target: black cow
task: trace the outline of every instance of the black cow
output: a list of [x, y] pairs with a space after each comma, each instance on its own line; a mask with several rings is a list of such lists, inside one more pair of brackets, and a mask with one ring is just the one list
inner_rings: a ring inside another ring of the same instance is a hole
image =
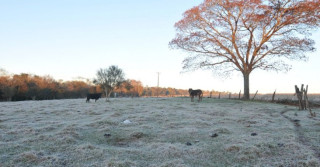
[[90, 99], [95, 99], [95, 103], [99, 98], [101, 98], [102, 93], [94, 93], [92, 94], [87, 94], [87, 98], [86, 102], [90, 102]]
[[203, 93], [200, 89], [194, 90], [193, 91], [190, 87], [189, 92], [191, 99], [192, 103], [194, 100], [194, 96], [198, 96], [199, 97], [198, 102], [202, 101]]

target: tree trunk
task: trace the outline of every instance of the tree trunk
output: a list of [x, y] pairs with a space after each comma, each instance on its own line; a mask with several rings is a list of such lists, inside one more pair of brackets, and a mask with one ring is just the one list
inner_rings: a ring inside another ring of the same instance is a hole
[[108, 95], [109, 97], [108, 91], [109, 90], [105, 89], [106, 98], [106, 102], [110, 101], [109, 100]]
[[110, 100], [110, 96], [112, 92], [111, 90], [110, 90], [107, 96], [109, 98], [105, 101], [109, 102]]
[[250, 98], [249, 83], [249, 74], [251, 73], [243, 73], [244, 81], [244, 97], [242, 97], [246, 100], [249, 100]]

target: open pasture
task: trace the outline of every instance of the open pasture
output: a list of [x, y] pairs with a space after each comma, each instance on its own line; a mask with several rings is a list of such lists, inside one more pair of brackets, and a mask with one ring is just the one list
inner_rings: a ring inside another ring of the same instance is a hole
[[204, 98], [202, 102], [190, 102], [190, 98], [116, 98], [106, 103], [104, 98], [94, 102], [86, 103], [84, 99], [37, 101], [13, 102], [6, 102], [0, 103], [0, 166], [105, 166], [124, 167], [138, 166], [163, 167], [176, 166], [180, 167], [197, 166], [320, 166], [320, 128], [319, 109], [314, 110], [318, 116], [310, 119], [308, 111], [298, 111], [296, 107], [267, 103], [221, 99], [212, 99]]

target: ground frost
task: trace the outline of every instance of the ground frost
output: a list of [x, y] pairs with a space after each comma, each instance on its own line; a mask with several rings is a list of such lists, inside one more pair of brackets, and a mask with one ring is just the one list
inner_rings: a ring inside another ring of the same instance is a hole
[[[190, 98], [117, 98], [106, 102], [102, 99], [96, 102], [85, 103], [85, 99], [16, 102], [12, 103], [6, 102], [0, 103], [0, 166], [108, 166], [112, 167], [129, 166], [158, 166], [163, 167], [176, 166], [180, 167], [191, 166], [320, 166], [319, 154], [316, 150], [320, 150], [320, 124], [317, 118], [308, 118], [308, 112], [297, 112], [295, 107], [266, 103], [261, 103], [246, 101], [211, 99], [204, 98], [202, 102], [190, 102]], [[294, 120], [300, 124], [299, 128], [294, 124]], [[320, 116], [319, 110], [313, 110], [317, 112]], [[280, 112], [286, 110], [285, 114]]]

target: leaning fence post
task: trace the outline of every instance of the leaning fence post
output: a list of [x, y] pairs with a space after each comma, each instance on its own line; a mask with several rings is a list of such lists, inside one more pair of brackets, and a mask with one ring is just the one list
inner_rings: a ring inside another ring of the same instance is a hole
[[253, 98], [251, 99], [254, 100], [258, 92], [258, 90], [257, 90]]

